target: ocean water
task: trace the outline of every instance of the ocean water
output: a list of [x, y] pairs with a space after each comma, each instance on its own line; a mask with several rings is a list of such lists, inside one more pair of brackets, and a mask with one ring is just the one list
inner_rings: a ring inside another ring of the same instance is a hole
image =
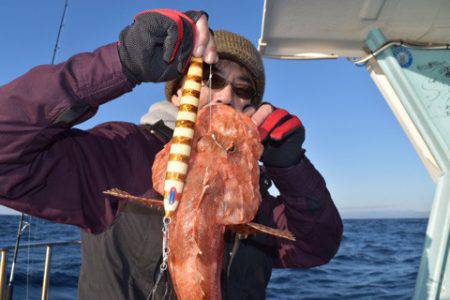
[[[295, 269], [281, 270], [274, 270], [267, 292], [267, 299], [410, 299], [413, 293], [425, 236], [427, 219], [392, 219], [358, 220], [344, 220], [344, 237], [336, 257], [328, 265], [304, 270]], [[49, 299], [76, 299], [76, 289], [81, 257], [79, 245], [54, 247], [52, 257]], [[25, 247], [19, 252], [14, 293], [14, 299], [40, 299], [45, 252], [45, 248], [33, 248], [29, 250]], [[33, 218], [30, 229], [25, 230], [22, 242], [64, 241], [79, 239], [79, 230], [71, 226], [56, 224]], [[0, 216], [0, 248], [14, 244], [19, 216]], [[12, 258], [12, 250], [9, 254], [9, 262]]]

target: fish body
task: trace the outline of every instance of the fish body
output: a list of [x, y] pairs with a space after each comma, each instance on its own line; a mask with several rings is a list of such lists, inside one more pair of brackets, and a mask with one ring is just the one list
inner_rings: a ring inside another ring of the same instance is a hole
[[[258, 160], [262, 152], [262, 147], [256, 127], [248, 117], [228, 106], [219, 104], [206, 107], [200, 111], [197, 119], [188, 172], [182, 197], [176, 211], [173, 215], [169, 227], [168, 243], [169, 247], [169, 270], [178, 298], [183, 300], [198, 299], [221, 299], [220, 280], [224, 247], [224, 233], [227, 226], [250, 223], [257, 213], [261, 198], [259, 191], [259, 173]], [[158, 192], [163, 192], [164, 177], [170, 148], [166, 146], [157, 156], [152, 170], [154, 187]]]

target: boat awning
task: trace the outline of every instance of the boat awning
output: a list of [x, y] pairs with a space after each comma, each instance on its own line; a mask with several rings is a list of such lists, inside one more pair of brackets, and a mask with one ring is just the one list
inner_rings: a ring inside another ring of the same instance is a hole
[[450, 63], [450, 46], [440, 45], [414, 47], [403, 44], [394, 47], [389, 41], [398, 40], [416, 43], [450, 43], [450, 1], [442, 0], [266, 0], [259, 49], [264, 56], [286, 59], [311, 59], [366, 56], [366, 47], [370, 48], [370, 52], [379, 54], [367, 56], [366, 66], [372, 78], [379, 88], [396, 117], [399, 121], [437, 186], [429, 221], [424, 249], [413, 299], [450, 299], [450, 201], [450, 97]]
[[377, 28], [381, 30], [389, 41], [399, 39], [420, 42], [450, 42], [450, 19], [448, 13], [450, 9], [450, 1], [442, 0], [322, 0], [266, 0], [263, 15], [262, 33], [259, 42], [259, 49], [262, 55], [270, 57], [289, 59], [312, 59], [344, 57], [357, 57], [364, 56], [365, 39], [372, 29]]

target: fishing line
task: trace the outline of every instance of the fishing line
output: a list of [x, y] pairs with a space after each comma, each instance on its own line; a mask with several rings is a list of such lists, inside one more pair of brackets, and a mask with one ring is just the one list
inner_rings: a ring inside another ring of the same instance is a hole
[[59, 45], [61, 36], [62, 28], [64, 27], [64, 23], [67, 10], [68, 6], [68, 0], [65, 0], [65, 3], [59, 26], [56, 40], [54, 48], [52, 57], [51, 64], [54, 64], [56, 57], [56, 55], [59, 49]]
[[208, 101], [209, 111], [209, 132], [211, 133], [211, 137], [215, 144], [224, 150], [227, 151], [218, 141], [214, 133], [213, 131], [212, 133], [212, 64], [210, 64], [209, 67], [209, 77], [208, 81], [209, 91], [209, 97]]
[[[208, 82], [209, 86], [209, 113], [210, 111], [209, 118], [209, 130], [211, 133], [212, 127], [212, 109], [211, 105], [212, 97], [212, 64], [209, 64], [209, 78]], [[213, 135], [214, 137], [214, 134]]]
[[223, 148], [221, 144], [218, 142], [214, 133], [213, 131], [212, 133], [212, 64], [210, 64], [209, 67], [209, 78], [208, 82], [209, 88], [209, 97], [208, 101], [209, 111], [209, 132], [211, 133], [211, 137], [214, 142], [221, 148]]
[[31, 235], [31, 223], [32, 217], [30, 216], [28, 216], [28, 240], [27, 259], [27, 265], [26, 284], [26, 299], [29, 299], [29, 278], [30, 270], [32, 273], [32, 264], [30, 268], [30, 253]]

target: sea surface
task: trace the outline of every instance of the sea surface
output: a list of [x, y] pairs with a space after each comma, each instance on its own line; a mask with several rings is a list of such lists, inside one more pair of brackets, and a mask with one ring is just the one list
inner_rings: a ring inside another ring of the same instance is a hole
[[[352, 219], [344, 221], [344, 237], [340, 248], [335, 258], [328, 265], [305, 270], [294, 269], [286, 270], [274, 270], [267, 292], [267, 299], [408, 299], [412, 297], [424, 242], [427, 219]], [[80, 245], [54, 247], [52, 258], [49, 299], [76, 299], [77, 295], [76, 287], [80, 264]], [[40, 299], [45, 253], [45, 248], [32, 248], [22, 247], [19, 253], [15, 277], [14, 299]], [[23, 244], [48, 241], [57, 242], [79, 239], [79, 230], [71, 226], [56, 224], [33, 218], [30, 227], [25, 229], [22, 239]], [[19, 216], [0, 216], [0, 248], [14, 244], [17, 232]], [[12, 251], [8, 254], [10, 263], [12, 258]]]

